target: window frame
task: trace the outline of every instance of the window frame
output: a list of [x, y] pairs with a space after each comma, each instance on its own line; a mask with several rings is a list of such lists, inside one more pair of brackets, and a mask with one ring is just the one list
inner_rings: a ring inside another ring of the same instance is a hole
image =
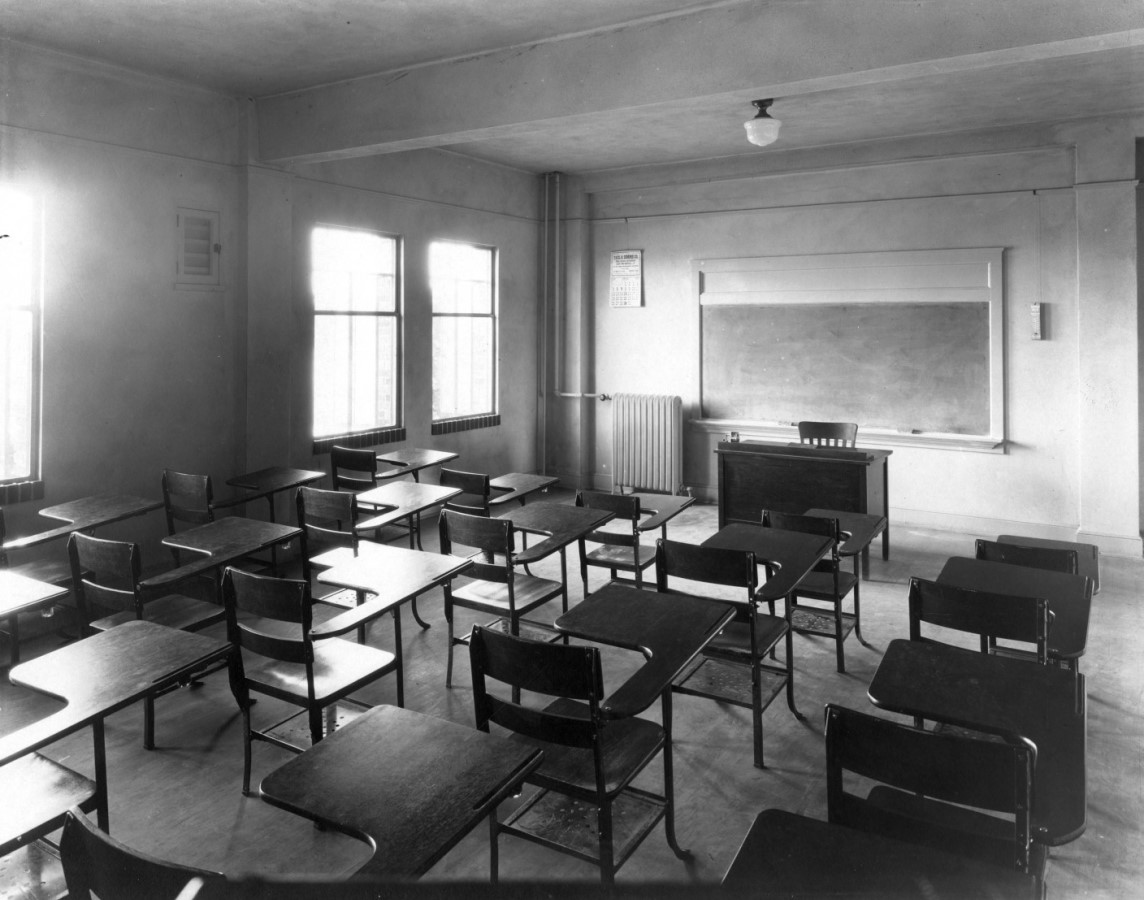
[[[28, 289], [26, 302], [11, 305], [15, 309], [25, 310], [31, 314], [30, 340], [31, 344], [29, 399], [29, 473], [4, 477], [0, 472], [0, 503], [4, 505], [42, 499], [44, 495], [44, 484], [42, 476], [43, 416], [43, 355], [44, 333], [43, 327], [42, 238], [42, 209], [36, 198], [7, 185], [0, 185], [0, 200], [7, 195], [27, 201], [27, 243], [29, 251]], [[17, 237], [8, 237], [10, 226], [5, 224], [0, 230], [5, 237], [0, 239], [18, 241]], [[3, 426], [7, 432], [7, 417]]]
[[[404, 262], [404, 239], [402, 235], [367, 227], [318, 222], [309, 230], [307, 258], [308, 262], [307, 281], [311, 329], [310, 340], [310, 354], [311, 368], [309, 387], [311, 402], [311, 427], [312, 453], [327, 453], [335, 445], [359, 448], [405, 440], [406, 432], [404, 421], [404, 347], [405, 343]], [[333, 435], [319, 437], [314, 435], [317, 365], [316, 341], [318, 317], [359, 318], [391, 318], [395, 320], [393, 369], [395, 378], [394, 393], [394, 423], [390, 425], [378, 425]], [[393, 241], [394, 285], [394, 310], [317, 310], [313, 286], [314, 265], [313, 252], [314, 234], [320, 229], [369, 235]]]
[[[498, 246], [451, 238], [438, 238], [431, 241], [427, 248], [427, 270], [429, 274], [431, 318], [431, 358], [436, 356], [435, 337], [437, 320], [441, 318], [462, 319], [487, 319], [492, 321], [491, 360], [491, 410], [439, 418], [431, 411], [431, 434], [438, 435], [500, 425], [499, 392], [500, 381], [499, 362], [499, 337], [500, 321], [499, 270], [500, 252]], [[490, 254], [490, 312], [484, 313], [437, 312], [433, 291], [432, 253], [434, 244], [451, 244], [486, 251]]]

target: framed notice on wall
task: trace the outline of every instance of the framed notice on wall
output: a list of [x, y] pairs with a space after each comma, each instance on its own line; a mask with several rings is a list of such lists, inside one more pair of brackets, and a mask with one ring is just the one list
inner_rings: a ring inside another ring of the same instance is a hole
[[642, 250], [622, 250], [611, 252], [609, 303], [613, 307], [639, 307], [643, 305], [642, 282]]

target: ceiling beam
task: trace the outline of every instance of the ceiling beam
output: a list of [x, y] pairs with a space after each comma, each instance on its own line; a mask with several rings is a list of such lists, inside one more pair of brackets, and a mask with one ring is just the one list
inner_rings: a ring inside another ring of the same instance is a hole
[[592, 117], [717, 97], [736, 96], [746, 104], [756, 96], [782, 97], [1144, 43], [1144, 4], [1063, 0], [963, 0], [957, 3], [886, 0], [851, 0], [835, 3], [753, 3], [706, 10], [689, 15], [372, 76], [257, 100], [259, 155], [265, 161], [320, 161], [518, 136], [544, 129], [554, 120]]

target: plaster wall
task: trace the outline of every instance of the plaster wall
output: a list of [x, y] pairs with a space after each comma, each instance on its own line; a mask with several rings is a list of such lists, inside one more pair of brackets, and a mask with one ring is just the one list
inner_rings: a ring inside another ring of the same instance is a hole
[[[1123, 209], [1123, 191], [1075, 189], [1075, 148], [1065, 144], [982, 154], [951, 140], [940, 157], [849, 167], [843, 165], [726, 180], [713, 167], [686, 182], [626, 189], [621, 183], [593, 196], [593, 295], [585, 300], [593, 312], [594, 390], [680, 394], [688, 420], [700, 417], [699, 307], [691, 276], [692, 259], [974, 247], [1004, 247], [1007, 444], [1004, 454], [896, 446], [890, 464], [891, 519], [897, 523], [959, 529], [984, 534], [1012, 531], [1095, 540], [1109, 552], [1139, 553], [1137, 438], [1134, 215]], [[644, 251], [645, 306], [635, 309], [608, 306], [608, 253], [633, 247]], [[714, 446], [720, 436], [692, 425], [685, 435], [685, 480], [701, 497], [714, 498], [716, 486]], [[611, 487], [611, 417], [600, 416], [593, 438], [593, 481], [601, 488]], [[1109, 422], [1114, 414], [1124, 448], [1103, 441], [1098, 448], [1085, 434], [1087, 421]], [[1027, 310], [1032, 302], [1044, 303], [1048, 316], [1047, 340], [1031, 341]], [[1105, 484], [1130, 483], [1126, 501], [1107, 495]], [[1089, 271], [1093, 290], [1077, 289], [1083, 270]], [[813, 376], [813, 360], [788, 361]], [[1077, 203], [1092, 203], [1093, 211], [1082, 216]]]

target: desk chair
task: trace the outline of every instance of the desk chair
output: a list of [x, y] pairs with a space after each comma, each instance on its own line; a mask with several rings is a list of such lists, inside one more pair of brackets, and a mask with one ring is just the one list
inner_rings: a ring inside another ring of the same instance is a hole
[[[641, 516], [640, 499], [634, 496], [582, 490], [577, 493], [575, 502], [577, 506], [612, 511], [615, 517], [611, 523], [625, 530], [602, 528], [588, 534], [579, 540], [580, 565], [585, 597], [589, 595], [588, 578], [588, 567], [608, 568], [612, 580], [616, 580], [618, 571], [633, 572], [635, 587], [643, 588], [642, 571], [655, 563], [655, 551], [641, 546], [638, 524]], [[589, 552], [586, 548], [586, 541], [602, 545]]]
[[564, 583], [517, 571], [515, 560], [515, 530], [510, 520], [469, 514], [447, 509], [442, 511], [439, 522], [440, 553], [471, 557], [475, 563], [464, 576], [444, 582], [444, 610], [448, 628], [448, 656], [446, 686], [451, 687], [454, 646], [467, 643], [470, 637], [455, 637], [454, 611], [458, 607], [500, 617], [497, 625], [513, 635], [521, 635], [523, 623], [525, 633], [540, 640], [556, 640], [559, 634], [545, 626], [524, 620], [523, 616], [557, 597], [561, 597], [562, 611], [567, 612], [567, 589]]
[[305, 708], [312, 745], [324, 738], [323, 711], [380, 677], [397, 670], [400, 663], [394, 653], [334, 637], [315, 642], [311, 636], [312, 606], [308, 582], [254, 575], [229, 566], [223, 580], [228, 639], [240, 649], [240, 683], [232, 686], [239, 700], [243, 720], [244, 746], [243, 794], [250, 794], [251, 749], [254, 738], [300, 754], [303, 749], [274, 734], [291, 716], [259, 731], [251, 727], [251, 690]]
[[[76, 532], [69, 536], [68, 553], [73, 575], [74, 592], [81, 619], [90, 633], [105, 631], [132, 620], [146, 620], [180, 630], [199, 631], [224, 619], [224, 612], [218, 605], [181, 594], [168, 594], [149, 598], [139, 586], [141, 578], [141, 560], [139, 546], [134, 543], [103, 539]], [[144, 747], [154, 749], [154, 700], [149, 695], [144, 701]], [[110, 615], [96, 615], [106, 609], [118, 610]]]
[[[836, 647], [836, 667], [838, 672], [845, 672], [844, 642], [852, 630], [863, 644], [860, 625], [860, 581], [857, 572], [843, 571], [841, 563], [840, 546], [843, 539], [838, 519], [763, 510], [762, 518], [763, 526], [829, 537], [832, 541], [830, 558], [820, 561], [810, 573], [800, 581], [790, 600], [790, 616], [793, 629], [800, 634], [825, 636], [834, 639]], [[854, 595], [854, 614], [843, 613], [842, 606], [844, 599], [852, 590]], [[800, 598], [829, 604], [829, 608], [801, 603]]]
[[[746, 595], [734, 601], [736, 617], [706, 646], [701, 656], [672, 684], [675, 692], [708, 698], [750, 709], [752, 717], [754, 766], [764, 769], [762, 713], [785, 687], [788, 706], [798, 719], [803, 718], [796, 708], [793, 693], [793, 649], [792, 632], [788, 618], [758, 612], [757, 567], [754, 553], [705, 547], [660, 538], [656, 550], [657, 591], [669, 594], [669, 577], [743, 589]], [[785, 638], [785, 664], [781, 666], [766, 663], [767, 654]], [[742, 678], [744, 667], [748, 678]]]
[[488, 474], [470, 472], [441, 467], [439, 483], [443, 486], [459, 488], [462, 493], [444, 504], [444, 509], [474, 515], [489, 516], [490, 486], [490, 478]]
[[798, 426], [800, 443], [808, 443], [817, 446], [829, 446], [849, 448], [854, 448], [856, 441], [857, 423], [839, 422], [799, 421]]
[[1079, 567], [1078, 552], [1074, 549], [1041, 547], [978, 539], [975, 542], [975, 558], [991, 561], [1078, 575]]
[[[829, 704], [826, 708], [827, 797], [829, 822], [947, 851], [1029, 874], [1033, 896], [1042, 895], [1047, 852], [1031, 840], [1031, 816], [1036, 749], [1030, 742], [1012, 743], [984, 740], [953, 734], [939, 734]], [[879, 783], [863, 798], [847, 791], [843, 782], [845, 772]]]
[[[93, 825], [79, 809], [67, 812], [64, 820], [60, 846], [61, 857], [69, 900], [92, 900], [93, 895], [110, 900], [117, 898], [145, 897], [151, 900], [176, 900], [191, 881], [197, 879], [205, 885], [222, 883], [225, 878], [222, 874], [157, 859], [125, 845]], [[196, 892], [195, 897], [207, 896]]]
[[[540, 789], [498, 824], [495, 812], [490, 815], [491, 882], [498, 882], [498, 835], [516, 835], [599, 866], [602, 884], [613, 885], [615, 873], [661, 818], [664, 822], [667, 840], [676, 857], [687, 858], [675, 839], [671, 749], [660, 724], [639, 718], [610, 719], [602, 715], [603, 680], [598, 647], [529, 641], [477, 626], [473, 630], [470, 652], [476, 727], [488, 733], [491, 722], [510, 730], [521, 740], [544, 749], [543, 763], [526, 781]], [[632, 781], [662, 752], [664, 793], [656, 794], [633, 786]], [[556, 699], [541, 708], [519, 703], [521, 690]], [[491, 693], [487, 681], [494, 680], [512, 688], [512, 700]], [[594, 810], [596, 830], [589, 824]]]
[[[180, 527], [195, 527], [215, 520], [215, 510], [212, 483], [209, 475], [183, 473], [165, 468], [162, 475], [162, 486], [165, 516], [168, 535], [174, 535]], [[179, 549], [171, 549], [175, 565], [181, 565]]]
[[[8, 553], [3, 547], [7, 537], [3, 508], [0, 506], [0, 568], [22, 576], [71, 590], [72, 575], [68, 560], [50, 560], [44, 559], [32, 560], [12, 565]], [[20, 639], [19, 622], [19, 614], [15, 613], [7, 617], [6, 633], [10, 642], [9, 664], [14, 666], [20, 661], [19, 646]], [[44, 616], [53, 615], [59, 599], [40, 609]], [[0, 633], [5, 633], [4, 628], [0, 628]]]
[[[302, 578], [314, 589], [314, 567], [311, 560], [316, 555], [332, 548], [349, 547], [355, 557], [375, 552], [380, 545], [360, 538], [359, 509], [356, 495], [348, 492], [304, 487], [298, 489], [296, 496], [297, 521], [302, 533], [300, 543]], [[337, 589], [313, 599], [318, 602], [350, 609], [364, 601], [364, 593], [348, 589]], [[365, 643], [365, 625], [358, 628], [358, 643]], [[368, 521], [364, 529], [369, 530]]]
[[1035, 644], [1035, 660], [1042, 665], [1048, 663], [1048, 636], [1053, 616], [1044, 599], [970, 590], [913, 577], [909, 586], [909, 623], [911, 640], [933, 640], [922, 636], [921, 627], [923, 623], [948, 629], [979, 635], [981, 652], [988, 652], [990, 639], [1003, 639]]
[[377, 486], [378, 480], [378, 464], [374, 451], [368, 448], [358, 449], [334, 445], [330, 450], [331, 481], [333, 489], [359, 493]]

